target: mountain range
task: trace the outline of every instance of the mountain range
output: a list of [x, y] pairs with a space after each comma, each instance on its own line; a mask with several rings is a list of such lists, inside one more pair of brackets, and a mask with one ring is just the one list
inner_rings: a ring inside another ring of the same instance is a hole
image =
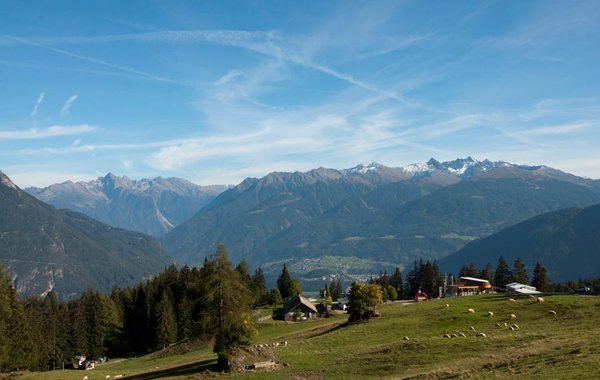
[[563, 281], [600, 276], [600, 204], [583, 208], [570, 208], [539, 215], [480, 240], [472, 242], [457, 252], [439, 261], [440, 268], [445, 272], [457, 273], [460, 267], [464, 264], [473, 263], [476, 267], [481, 268], [490, 262], [494, 267], [500, 255], [511, 264], [518, 256], [531, 271], [537, 262], [542, 263], [552, 281]]
[[141, 281], [144, 278], [156, 274], [170, 262], [170, 257], [161, 247], [156, 239], [143, 234], [109, 226], [80, 213], [65, 209], [58, 209], [42, 202], [22, 190], [11, 181], [4, 173], [0, 172], [0, 262], [8, 271], [14, 286], [20, 295], [42, 295], [52, 290], [56, 292], [63, 298], [71, 298], [82, 292], [87, 288], [108, 292], [113, 285], [126, 285]]
[[[213, 253], [217, 243], [225, 244], [234, 263], [245, 257], [252, 266], [262, 266], [271, 283], [279, 273], [284, 262], [295, 276], [300, 277], [306, 289], [319, 288], [332, 274], [359, 281], [384, 270], [407, 266], [415, 259], [441, 259], [463, 248], [467, 243], [481, 239], [540, 214], [568, 208], [589, 206], [600, 202], [600, 181], [575, 176], [549, 167], [517, 165], [502, 161], [476, 160], [469, 157], [445, 162], [435, 160], [396, 168], [374, 163], [341, 170], [320, 168], [304, 172], [273, 172], [261, 178], [248, 178], [236, 186], [219, 193], [224, 187], [202, 188], [179, 179], [132, 180], [110, 174], [91, 182], [66, 183], [28, 191], [59, 206], [110, 219], [112, 224], [132, 229], [152, 231], [177, 264], [198, 264]], [[86, 237], [102, 241], [99, 247], [119, 257], [110, 244], [119, 240], [92, 233], [88, 227]], [[43, 205], [61, 218], [83, 219], [82, 214]], [[166, 262], [165, 255], [151, 238], [139, 235], [151, 250]], [[100, 224], [93, 231], [119, 231], [122, 238], [127, 232]], [[108, 266], [113, 265], [112, 258], [105, 257]], [[86, 224], [96, 223], [88, 218]], [[496, 256], [486, 261], [495, 262]]]
[[245, 256], [253, 265], [262, 265], [267, 273], [276, 273], [285, 261], [294, 272], [302, 274], [304, 280], [321, 282], [327, 273], [372, 272], [395, 266], [403, 267], [418, 258], [439, 259], [457, 251], [470, 241], [478, 239], [542, 213], [570, 207], [585, 207], [600, 202], [600, 183], [543, 166], [523, 166], [505, 162], [479, 161], [470, 157], [446, 162], [434, 160], [401, 168], [392, 168], [377, 164], [359, 165], [351, 169], [340, 170], [320, 168], [305, 172], [284, 173], [276, 172], [259, 179], [251, 178], [224, 192], [190, 219], [163, 236], [160, 241], [175, 257], [178, 263], [196, 264], [213, 251], [217, 242], [225, 243], [235, 261]]
[[133, 180], [125, 176], [118, 176], [108, 173], [107, 175], [88, 182], [73, 182], [69, 181], [44, 188], [29, 187], [24, 190], [40, 199], [59, 208], [67, 208], [80, 212], [109, 225], [145, 233], [155, 236], [161, 236], [189, 218], [210, 202], [228, 187], [219, 185], [209, 186], [200, 186], [180, 178], [161, 178]]

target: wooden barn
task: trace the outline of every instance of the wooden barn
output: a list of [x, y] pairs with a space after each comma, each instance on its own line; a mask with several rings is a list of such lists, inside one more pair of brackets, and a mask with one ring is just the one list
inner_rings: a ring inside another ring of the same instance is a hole
[[318, 313], [316, 307], [308, 299], [301, 295], [297, 295], [286, 302], [284, 306], [285, 321], [300, 321], [316, 317]]

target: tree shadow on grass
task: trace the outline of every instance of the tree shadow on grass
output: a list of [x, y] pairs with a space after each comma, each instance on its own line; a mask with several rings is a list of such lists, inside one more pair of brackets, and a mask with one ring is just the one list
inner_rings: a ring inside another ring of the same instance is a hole
[[309, 339], [319, 337], [330, 333], [347, 327], [350, 325], [348, 322], [343, 322], [329, 329], [315, 333], [315, 334], [308, 337]]
[[216, 358], [201, 361], [176, 367], [159, 370], [123, 377], [122, 380], [146, 380], [157, 379], [165, 377], [179, 376], [192, 374], [207, 371], [213, 372], [218, 371]]

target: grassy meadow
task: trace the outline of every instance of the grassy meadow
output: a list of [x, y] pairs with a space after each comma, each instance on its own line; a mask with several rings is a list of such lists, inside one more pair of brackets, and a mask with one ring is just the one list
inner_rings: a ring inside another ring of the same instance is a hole
[[[348, 326], [344, 324], [347, 314], [307, 322], [287, 324], [282, 321], [266, 321], [259, 324], [260, 335], [257, 344], [288, 341], [288, 346], [274, 348], [280, 362], [285, 364], [275, 371], [225, 374], [212, 372], [216, 358], [210, 345], [190, 351], [168, 355], [158, 352], [138, 358], [112, 361], [86, 372], [74, 370], [23, 374], [18, 378], [23, 380], [36, 379], [82, 379], [85, 375], [90, 380], [123, 375], [123, 379], [201, 379], [205, 378], [260, 379], [353, 379], [376, 378], [404, 379], [437, 378], [470, 378], [595, 379], [600, 378], [600, 297], [591, 296], [557, 295], [544, 296], [545, 302], [539, 303], [528, 297], [513, 297], [517, 302], [509, 302], [507, 295], [486, 295], [434, 300], [417, 304], [390, 303], [380, 307], [381, 316], [366, 323]], [[462, 332], [466, 337], [445, 338], [443, 334], [458, 334]], [[518, 324], [519, 330], [512, 331], [503, 325]], [[477, 337], [476, 332], [484, 332], [488, 337]], [[556, 315], [550, 314], [548, 310], [554, 310]], [[467, 312], [472, 307], [476, 313]]]

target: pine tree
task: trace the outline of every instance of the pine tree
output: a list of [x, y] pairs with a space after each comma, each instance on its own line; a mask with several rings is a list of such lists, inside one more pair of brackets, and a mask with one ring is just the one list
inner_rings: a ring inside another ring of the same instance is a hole
[[259, 266], [255, 271], [254, 275], [252, 276], [251, 283], [252, 284], [251, 289], [254, 295], [255, 301], [255, 305], [264, 305], [268, 303], [268, 294], [266, 286], [266, 282], [263, 271]]
[[532, 280], [531, 285], [537, 288], [537, 290], [544, 292], [550, 290], [550, 283], [549, 279], [547, 275], [547, 271], [538, 261], [534, 268], [533, 272], [533, 276]]
[[494, 270], [491, 264], [489, 262], [479, 273], [479, 278], [487, 280], [491, 283], [494, 279]]
[[281, 305], [283, 302], [279, 289], [275, 287], [270, 290], [269, 297], [269, 304], [272, 305]]
[[184, 296], [178, 306], [177, 311], [178, 339], [183, 339], [192, 337], [194, 333], [193, 312], [192, 303], [187, 296]]
[[157, 306], [156, 311], [157, 326], [156, 329], [156, 341], [159, 347], [165, 348], [170, 344], [175, 342], [177, 338], [177, 322], [175, 314], [168, 291], [164, 290], [162, 294], [161, 299]]
[[402, 275], [399, 267], [396, 267], [394, 273], [391, 275], [390, 280], [390, 285], [391, 285], [395, 288], [397, 295], [397, 299], [402, 299], [404, 295], [404, 291]]
[[476, 268], [473, 263], [470, 263], [470, 264], [462, 266], [459, 271], [459, 277], [475, 277], [479, 274]]
[[530, 282], [529, 281], [526, 268], [524, 263], [523, 262], [520, 258], [516, 258], [514, 263], [513, 265], [514, 275], [513, 279], [515, 283], [516, 282], [524, 284], [528, 284]]
[[206, 281], [207, 288], [206, 299], [215, 333], [215, 344], [213, 350], [218, 356], [218, 365], [224, 369], [228, 369], [229, 365], [228, 361], [231, 350], [238, 346], [248, 345], [258, 333], [254, 326], [249, 312], [249, 308], [252, 302], [252, 296], [237, 271], [233, 270], [224, 246], [219, 244], [212, 262], [211, 269], [207, 274]]
[[286, 264], [283, 264], [282, 272], [277, 281], [277, 286], [284, 301], [294, 296], [293, 281], [289, 272], [287, 268]]
[[17, 295], [7, 275], [1, 267], [0, 269], [0, 372], [5, 372], [30, 368], [35, 365], [36, 360], [33, 343], [31, 339], [29, 328], [23, 307], [17, 298]]
[[505, 259], [501, 256], [498, 261], [498, 264], [495, 272], [494, 281], [495, 286], [504, 288], [509, 283], [513, 282], [513, 276], [507, 263]]

